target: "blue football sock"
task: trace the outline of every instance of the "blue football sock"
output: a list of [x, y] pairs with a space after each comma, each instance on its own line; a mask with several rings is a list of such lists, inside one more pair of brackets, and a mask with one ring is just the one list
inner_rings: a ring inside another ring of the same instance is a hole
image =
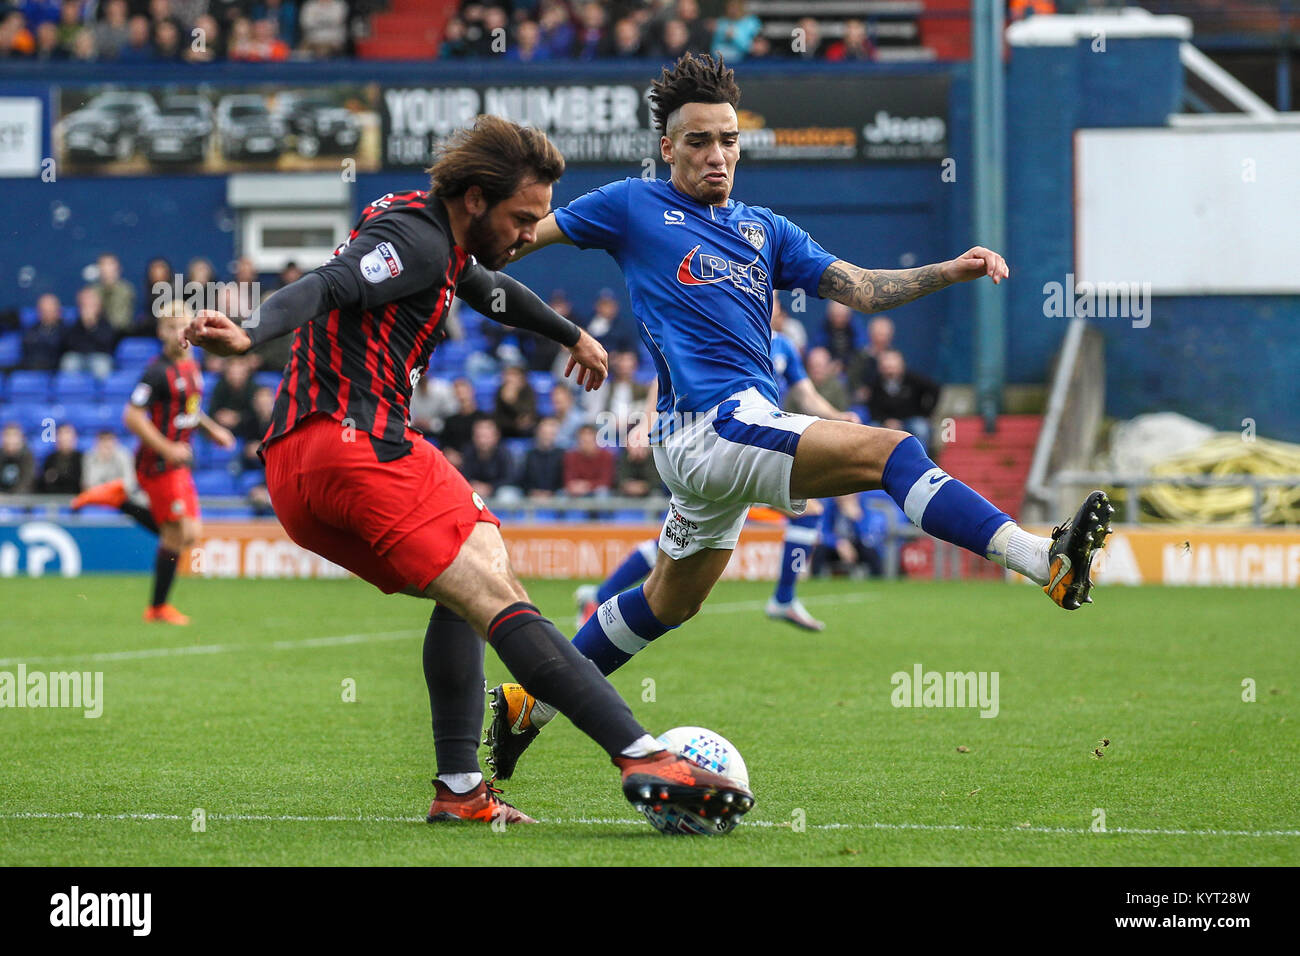
[[653, 567], [658, 550], [657, 539], [648, 539], [637, 546], [599, 587], [596, 594], [596, 601], [602, 604], [621, 592], [632, 588], [648, 575]]
[[671, 629], [656, 618], [645, 597], [642, 585], [605, 601], [579, 630], [573, 641], [574, 646], [597, 666], [601, 673], [607, 675], [620, 667], [651, 642]]
[[1012, 519], [966, 485], [948, 475], [927, 456], [923, 446], [915, 437], [909, 436], [897, 445], [885, 465], [882, 480], [883, 488], [903, 510], [913, 523], [932, 536], [958, 545], [983, 557], [995, 532]]
[[810, 566], [812, 549], [816, 543], [818, 536], [817, 527], [820, 521], [820, 515], [804, 515], [789, 518], [784, 536], [782, 561], [774, 596], [776, 603], [787, 604], [794, 600], [796, 583], [800, 573]]

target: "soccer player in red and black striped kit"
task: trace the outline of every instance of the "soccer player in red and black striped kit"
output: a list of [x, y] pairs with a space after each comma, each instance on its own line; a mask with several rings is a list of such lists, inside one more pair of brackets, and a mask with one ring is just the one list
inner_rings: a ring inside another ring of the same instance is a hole
[[440, 452], [407, 424], [410, 395], [433, 350], [453, 295], [498, 321], [547, 336], [570, 350], [567, 373], [588, 390], [600, 387], [608, 369], [605, 349], [519, 283], [498, 272], [520, 246], [535, 239], [535, 226], [549, 211], [553, 184], [563, 172], [564, 160], [543, 133], [485, 115], [443, 149], [431, 170], [431, 190], [387, 195], [369, 205], [351, 234], [326, 264], [272, 295], [241, 328], [219, 312], [200, 312], [185, 333], [189, 341], [217, 354], [235, 354], [294, 330], [293, 347], [263, 446], [269, 494], [280, 522], [295, 542], [350, 570], [384, 591], [436, 600], [424, 644], [424, 668], [430, 696], [438, 772], [428, 820], [534, 821], [502, 800], [483, 779], [477, 756], [485, 699], [482, 636], [533, 696], [552, 703], [607, 751], [622, 773], [622, 789], [632, 803], [666, 804], [712, 815], [749, 809], [751, 793], [668, 752], [644, 730], [609, 683], [532, 604], [511, 570], [497, 519]]
[[158, 332], [164, 351], [147, 367], [124, 409], [123, 422], [141, 440], [135, 458], [137, 483], [150, 502], [147, 510], [131, 501], [122, 479], [89, 488], [71, 502], [74, 511], [92, 503], [119, 509], [159, 536], [154, 572], [151, 603], [144, 612], [144, 620], [187, 626], [189, 618], [167, 602], [180, 556], [192, 547], [200, 531], [200, 514], [196, 491], [189, 466], [193, 459], [190, 438], [196, 428], [227, 449], [235, 445], [233, 433], [208, 417], [201, 407], [203, 383], [200, 367], [187, 352], [182, 337], [191, 317], [178, 304], [158, 318]]

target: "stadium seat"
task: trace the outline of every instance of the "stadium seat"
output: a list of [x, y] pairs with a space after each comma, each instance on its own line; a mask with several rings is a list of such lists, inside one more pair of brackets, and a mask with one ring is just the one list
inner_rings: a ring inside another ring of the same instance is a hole
[[7, 384], [7, 393], [9, 401], [15, 403], [42, 403], [48, 400], [50, 390], [51, 372], [21, 370], [10, 373]]
[[123, 403], [127, 400], [140, 378], [139, 372], [119, 369], [113, 372], [101, 382], [101, 390], [102, 400], [106, 403]]
[[534, 391], [539, 397], [543, 394], [548, 394], [553, 387], [554, 383], [554, 379], [549, 372], [528, 372], [527, 379]]
[[27, 432], [39, 434], [45, 427], [47, 421], [52, 421], [57, 425], [66, 420], [66, 408], [61, 405], [53, 405], [42, 402], [17, 403], [18, 414], [16, 418]]
[[254, 374], [253, 379], [256, 386], [261, 387], [268, 387], [273, 390], [277, 390], [280, 384], [282, 377], [282, 373], [278, 371], [260, 371]]
[[476, 401], [480, 409], [491, 411], [495, 406], [495, 396], [500, 384], [500, 376], [496, 375], [480, 376], [474, 383]]
[[204, 450], [203, 454], [211, 467], [227, 470], [229, 465], [239, 454], [238, 447], [229, 449], [221, 447], [213, 442], [205, 440], [201, 440], [192, 443], [196, 449], [201, 446]]
[[12, 368], [20, 363], [22, 350], [21, 333], [14, 332], [0, 335], [0, 369]]
[[93, 435], [103, 428], [114, 429], [121, 414], [119, 409], [96, 402], [66, 402], [64, 406], [64, 421], [76, 427], [79, 433]]
[[115, 351], [115, 359], [119, 367], [144, 365], [153, 360], [161, 351], [161, 343], [158, 339], [151, 337], [127, 337], [120, 341]]
[[244, 472], [237, 476], [235, 482], [238, 494], [247, 495], [252, 488], [265, 483], [265, 472], [254, 470]]
[[201, 496], [230, 496], [236, 494], [232, 478], [229, 473], [223, 470], [205, 470], [194, 473], [194, 479], [197, 492]]
[[94, 401], [98, 396], [100, 390], [98, 382], [94, 376], [85, 372], [57, 372], [53, 378], [53, 396], [61, 401], [68, 402]]
[[37, 309], [33, 306], [26, 306], [19, 309], [19, 318], [20, 324], [24, 329], [37, 324], [38, 318]]

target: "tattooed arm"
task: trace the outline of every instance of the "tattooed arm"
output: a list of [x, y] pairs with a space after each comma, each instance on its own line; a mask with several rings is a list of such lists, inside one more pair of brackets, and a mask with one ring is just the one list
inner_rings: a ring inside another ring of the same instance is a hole
[[969, 281], [987, 275], [996, 283], [1009, 276], [1009, 270], [1002, 256], [982, 247], [974, 247], [956, 259], [905, 270], [876, 270], [866, 269], [838, 259], [826, 268], [819, 282], [818, 295], [840, 302], [860, 312], [871, 313], [891, 309], [958, 282]]

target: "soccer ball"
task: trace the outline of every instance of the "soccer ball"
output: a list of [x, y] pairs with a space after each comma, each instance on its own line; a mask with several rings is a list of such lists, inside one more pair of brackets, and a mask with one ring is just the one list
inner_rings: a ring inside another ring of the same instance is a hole
[[[687, 726], [672, 729], [660, 735], [657, 740], [668, 750], [676, 753], [705, 769], [724, 776], [749, 790], [748, 771], [744, 760], [733, 744], [719, 734], [701, 727]], [[654, 828], [665, 834], [720, 835], [731, 831], [740, 821], [742, 813], [732, 812], [724, 816], [712, 818], [678, 808], [664, 807], [656, 812], [650, 805], [642, 805], [642, 811]]]

